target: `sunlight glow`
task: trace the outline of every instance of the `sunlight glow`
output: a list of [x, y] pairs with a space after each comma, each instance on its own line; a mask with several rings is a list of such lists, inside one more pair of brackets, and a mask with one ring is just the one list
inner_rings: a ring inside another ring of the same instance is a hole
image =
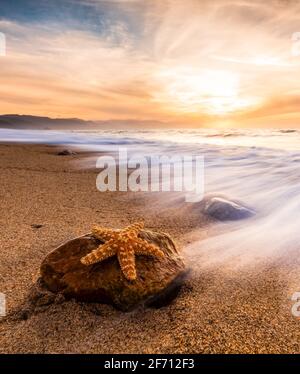
[[182, 1], [168, 0], [145, 1], [131, 0], [80, 0], [82, 11], [72, 12], [74, 0], [61, 0], [66, 6], [58, 7], [49, 2], [41, 10], [50, 16], [40, 18], [40, 10], [28, 19], [16, 17], [14, 7], [9, 5], [10, 13], [0, 19], [0, 31], [9, 43], [6, 56], [0, 56], [0, 110], [2, 114], [11, 113], [69, 118], [75, 117], [92, 120], [135, 122], [153, 121], [161, 126], [216, 127], [300, 127], [300, 67], [299, 30], [296, 15], [300, 13], [300, 1], [290, 1], [288, 7], [283, 6], [282, 2], [274, 0], [271, 7], [252, 0], [209, 1], [189, 0]]
[[[238, 74], [229, 71], [211, 70], [193, 71], [195, 70], [184, 68], [186, 69], [168, 69], [161, 72], [160, 75], [161, 84], [164, 89], [164, 100], [174, 106], [179, 110], [190, 113], [195, 113], [201, 110], [209, 114], [220, 115], [233, 112], [241, 109], [246, 108], [252, 104], [251, 100], [240, 97], [239, 89], [240, 85], [240, 80]], [[161, 96], [158, 100], [162, 100]]]

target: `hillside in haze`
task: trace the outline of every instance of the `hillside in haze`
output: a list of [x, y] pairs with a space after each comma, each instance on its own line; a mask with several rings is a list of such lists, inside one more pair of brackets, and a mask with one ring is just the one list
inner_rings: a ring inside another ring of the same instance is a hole
[[0, 128], [21, 129], [67, 129], [90, 128], [93, 124], [96, 128], [96, 125], [91, 121], [86, 121], [75, 118], [65, 119], [54, 119], [47, 117], [40, 117], [25, 115], [17, 115], [14, 114], [10, 115], [0, 115]]
[[0, 128], [19, 129], [55, 130], [88, 130], [105, 129], [109, 130], [133, 129], [141, 129], [145, 128], [149, 129], [166, 127], [165, 123], [157, 121], [148, 121], [126, 120], [89, 121], [76, 118], [54, 118], [25, 115], [9, 114], [7, 115], [0, 115]]

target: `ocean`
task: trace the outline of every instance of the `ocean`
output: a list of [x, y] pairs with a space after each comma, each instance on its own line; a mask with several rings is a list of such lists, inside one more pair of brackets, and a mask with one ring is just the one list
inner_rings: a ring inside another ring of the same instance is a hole
[[[126, 148], [130, 154], [137, 153], [144, 155], [160, 154], [165, 155], [185, 154], [200, 155], [204, 157], [204, 195], [221, 195], [231, 200], [241, 202], [257, 212], [255, 217], [238, 223], [219, 223], [223, 226], [227, 224], [226, 229], [200, 243], [193, 243], [186, 249], [190, 252], [202, 254], [209, 251], [212, 262], [229, 260], [235, 257], [241, 263], [262, 259], [288, 257], [289, 253], [300, 250], [300, 131], [275, 129], [271, 130], [245, 130], [241, 129], [225, 130], [200, 129], [196, 130], [175, 130], [81, 131], [18, 130], [0, 129], [0, 141], [5, 142], [14, 142], [38, 144], [44, 143], [70, 146], [83, 150], [95, 152], [115, 152], [120, 147]], [[86, 162], [73, 160], [75, 167], [95, 167], [95, 158], [87, 155]]]

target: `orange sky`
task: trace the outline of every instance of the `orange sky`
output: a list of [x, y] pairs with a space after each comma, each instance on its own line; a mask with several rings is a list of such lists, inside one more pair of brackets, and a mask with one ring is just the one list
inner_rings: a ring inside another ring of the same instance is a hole
[[[266, 2], [242, 0], [217, 0], [213, 1], [185, 0], [142, 0], [111, 1], [109, 5], [103, 0], [83, 0], [80, 2], [100, 13], [105, 26], [101, 32], [92, 29], [38, 18], [31, 22], [0, 16], [0, 31], [6, 35], [7, 54], [0, 57], [0, 114], [11, 113], [42, 115], [53, 117], [78, 117], [86, 119], [119, 119], [156, 120], [188, 126], [300, 127], [300, 48], [297, 43], [297, 33], [292, 41], [292, 35], [300, 30], [300, 1], [272, 1]], [[78, 1], [73, 0], [73, 7], [78, 6]], [[81, 20], [88, 23], [89, 19]]]

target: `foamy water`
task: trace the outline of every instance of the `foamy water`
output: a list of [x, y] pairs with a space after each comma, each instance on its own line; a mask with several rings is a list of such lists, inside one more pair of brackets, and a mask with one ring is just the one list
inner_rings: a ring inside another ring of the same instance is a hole
[[205, 258], [207, 262], [212, 263], [239, 258], [241, 263], [256, 260], [288, 256], [291, 251], [300, 250], [300, 170], [300, 132], [292, 130], [228, 130], [224, 131], [208, 130], [119, 131], [101, 131], [97, 132], [10, 130], [0, 128], [0, 141], [16, 142], [62, 144], [92, 151], [116, 151], [119, 146], [126, 147], [129, 151], [149, 155], [155, 153], [168, 155], [182, 153], [205, 156], [205, 193], [226, 195], [229, 199], [238, 199], [258, 212], [254, 218], [236, 223], [227, 223], [226, 232], [203, 241], [194, 243], [186, 249], [191, 256]]

